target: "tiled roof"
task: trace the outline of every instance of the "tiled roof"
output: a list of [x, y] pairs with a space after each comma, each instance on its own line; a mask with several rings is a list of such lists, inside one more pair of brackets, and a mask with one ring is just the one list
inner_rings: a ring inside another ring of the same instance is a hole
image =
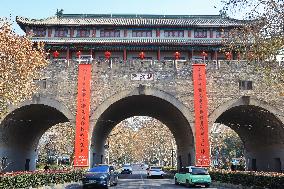
[[149, 39], [151, 38], [32, 38], [32, 41], [37, 42], [42, 41], [40, 42], [44, 42], [48, 44], [68, 44], [72, 43], [72, 44], [76, 43], [91, 44], [157, 44], [184, 45], [192, 45], [196, 44], [205, 45], [219, 45], [222, 43], [222, 39], [183, 39], [155, 38]]
[[209, 27], [232, 26], [238, 26], [242, 25], [243, 21], [229, 18], [226, 18], [219, 15], [124, 15], [110, 14], [112, 15], [104, 14], [97, 14], [93, 15], [85, 14], [62, 14], [61, 16], [57, 16], [51, 17], [44, 19], [30, 19], [23, 17], [17, 16], [16, 21], [20, 26], [27, 25], [45, 25], [47, 26], [54, 25], [81, 26], [86, 25], [115, 26], [150, 26], [154, 27], [165, 26], [174, 27], [172, 26], [185, 27], [197, 26], [204, 27], [211, 26]]

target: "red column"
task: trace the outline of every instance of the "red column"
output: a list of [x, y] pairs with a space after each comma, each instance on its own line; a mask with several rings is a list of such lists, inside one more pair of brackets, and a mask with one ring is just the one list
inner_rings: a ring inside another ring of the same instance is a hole
[[158, 28], [156, 31], [156, 37], [160, 37], [160, 30]]
[[191, 38], [191, 30], [188, 30], [188, 38]]
[[48, 37], [51, 37], [52, 31], [52, 29], [48, 29]]
[[216, 61], [218, 57], [218, 55], [217, 50], [216, 49], [214, 55], [215, 53], [214, 58]]
[[210, 33], [210, 38], [213, 38], [213, 30], [211, 28]]
[[70, 36], [71, 38], [74, 37], [74, 29], [72, 28], [70, 28]]
[[93, 28], [91, 37], [94, 37], [95, 39], [96, 35], [96, 28]]
[[126, 48], [124, 48], [123, 51], [123, 60], [126, 61], [127, 59], [127, 55]]
[[66, 58], [68, 61], [70, 58], [70, 51], [69, 47], [67, 47]]
[[157, 60], [160, 61], [160, 47], [157, 52]]
[[188, 59], [191, 60], [192, 58], [192, 56], [190, 55], [192, 55], [190, 50], [189, 52], [188, 50]]

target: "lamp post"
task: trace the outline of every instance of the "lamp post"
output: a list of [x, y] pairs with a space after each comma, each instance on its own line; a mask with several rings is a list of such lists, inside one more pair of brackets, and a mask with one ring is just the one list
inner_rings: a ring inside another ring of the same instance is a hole
[[106, 157], [107, 161], [107, 164], [109, 164], [109, 157], [110, 159], [109, 154], [109, 140], [107, 140], [107, 144], [104, 145], [104, 147], [107, 151], [107, 159]]
[[174, 155], [174, 149], [173, 148], [169, 149], [171, 150], [171, 166], [173, 169], [174, 165], [174, 157], [173, 159]]

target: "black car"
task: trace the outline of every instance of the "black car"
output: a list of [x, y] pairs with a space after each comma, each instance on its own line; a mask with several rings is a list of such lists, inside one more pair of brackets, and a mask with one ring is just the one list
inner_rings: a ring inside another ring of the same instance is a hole
[[121, 174], [132, 174], [132, 171], [128, 169], [122, 169]]
[[98, 165], [94, 167], [89, 169], [84, 175], [82, 179], [83, 187], [84, 188], [94, 188], [92, 187], [101, 188], [108, 188], [108, 187], [113, 185], [117, 185], [118, 179], [118, 174], [114, 172], [114, 168], [113, 166], [105, 165]]

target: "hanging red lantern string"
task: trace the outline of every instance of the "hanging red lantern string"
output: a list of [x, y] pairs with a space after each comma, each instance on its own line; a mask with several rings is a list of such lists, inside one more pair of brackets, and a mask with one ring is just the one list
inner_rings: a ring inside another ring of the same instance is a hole
[[177, 52], [174, 53], [175, 60], [179, 60], [181, 55], [181, 53], [177, 51]]
[[104, 54], [106, 59], [109, 60], [111, 56], [111, 52], [107, 51], [106, 50]]
[[145, 53], [143, 51], [139, 53], [139, 57], [142, 61], [145, 57]]
[[225, 55], [227, 60], [231, 60], [232, 58], [232, 53], [230, 52], [225, 52]]
[[76, 55], [80, 60], [81, 55], [81, 51], [78, 51], [76, 54]]
[[58, 58], [60, 53], [56, 50], [57, 51], [53, 52], [53, 56], [54, 58]]

